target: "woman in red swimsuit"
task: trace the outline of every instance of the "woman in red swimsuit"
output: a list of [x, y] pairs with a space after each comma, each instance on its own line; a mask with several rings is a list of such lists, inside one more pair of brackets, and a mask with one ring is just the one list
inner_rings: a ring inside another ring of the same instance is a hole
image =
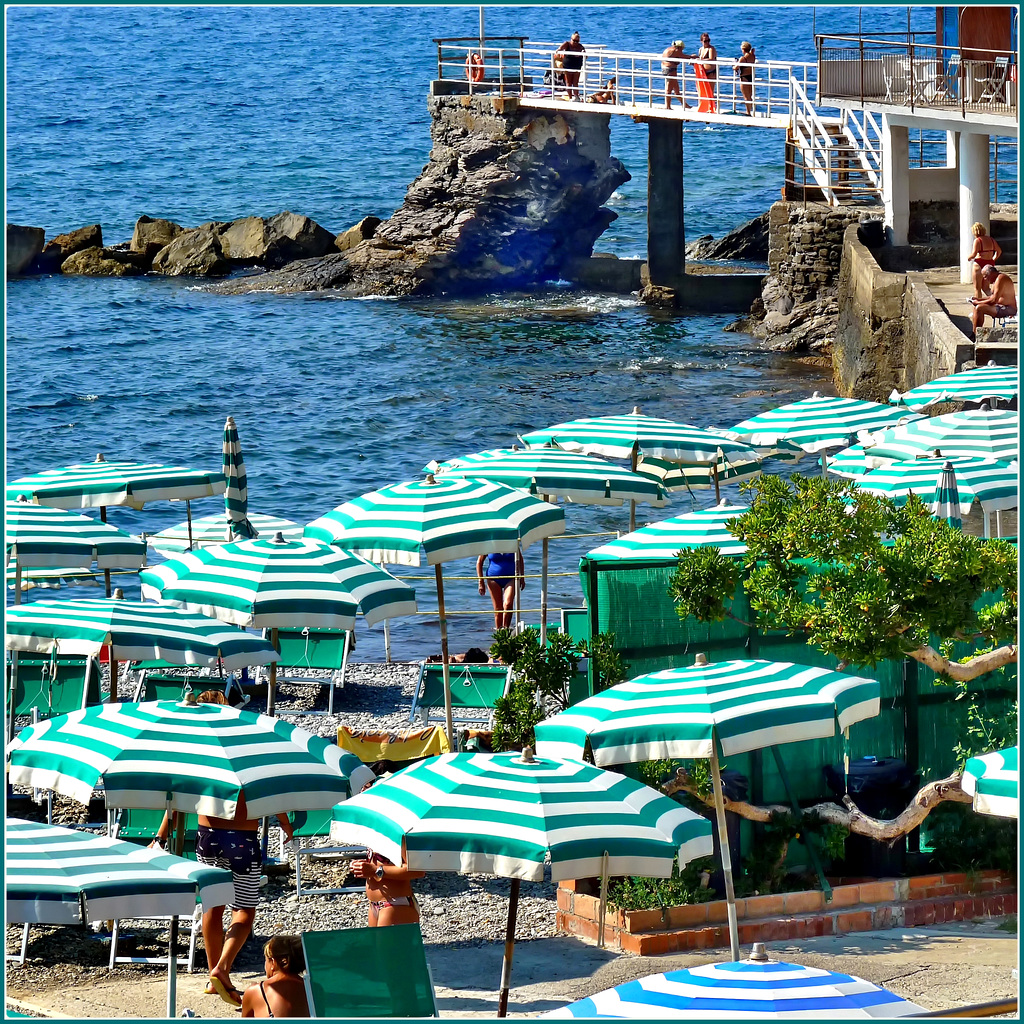
[[974, 288], [974, 294], [969, 298], [975, 302], [981, 302], [990, 294], [980, 272], [986, 266], [995, 266], [1002, 254], [1001, 246], [988, 233], [985, 227], [979, 222], [972, 224], [972, 229], [975, 239], [968, 261], [972, 264], [972, 277]]

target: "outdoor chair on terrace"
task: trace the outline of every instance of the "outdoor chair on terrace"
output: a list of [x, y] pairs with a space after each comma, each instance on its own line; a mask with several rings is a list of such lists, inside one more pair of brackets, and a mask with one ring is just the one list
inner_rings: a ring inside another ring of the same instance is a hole
[[303, 932], [301, 936], [306, 966], [305, 984], [310, 1016], [337, 1018], [402, 1017], [414, 1018], [439, 1017], [432, 980], [418, 924], [404, 924], [383, 928], [358, 928], [321, 932]]
[[898, 55], [884, 54], [881, 59], [882, 70], [886, 91], [885, 102], [903, 102], [907, 97], [910, 89], [911, 73], [909, 57]]
[[1008, 56], [995, 57], [992, 72], [984, 83], [978, 99], [978, 103], [998, 103], [1002, 104], [1007, 102], [1006, 91], [1006, 84], [1010, 68]]

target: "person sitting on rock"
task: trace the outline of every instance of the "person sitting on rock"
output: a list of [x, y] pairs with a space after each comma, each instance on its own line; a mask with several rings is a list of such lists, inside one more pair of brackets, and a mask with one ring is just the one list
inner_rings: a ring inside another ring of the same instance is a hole
[[994, 319], [1017, 315], [1018, 310], [1013, 281], [1007, 274], [999, 272], [995, 266], [987, 265], [981, 269], [982, 284], [988, 288], [988, 296], [982, 301], [971, 300], [974, 306], [972, 313], [972, 322], [974, 331], [983, 326], [986, 314]]

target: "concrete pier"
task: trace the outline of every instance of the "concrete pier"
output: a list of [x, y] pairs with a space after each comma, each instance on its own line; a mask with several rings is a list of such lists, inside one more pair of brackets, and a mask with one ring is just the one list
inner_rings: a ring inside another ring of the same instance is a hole
[[685, 255], [682, 121], [651, 120], [648, 124], [649, 134], [648, 163], [648, 262], [650, 283], [655, 286], [677, 289], [682, 287]]

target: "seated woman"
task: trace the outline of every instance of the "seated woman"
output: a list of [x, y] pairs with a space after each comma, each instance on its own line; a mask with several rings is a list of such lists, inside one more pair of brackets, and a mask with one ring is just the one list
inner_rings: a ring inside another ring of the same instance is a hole
[[278, 1018], [310, 1017], [303, 978], [299, 975], [306, 969], [300, 939], [293, 935], [276, 935], [264, 944], [264, 966], [266, 979], [247, 988], [242, 998], [241, 1017]]
[[599, 90], [594, 93], [588, 98], [588, 102], [613, 105], [617, 103], [617, 92], [616, 77], [612, 76], [607, 82], [603, 90]]

